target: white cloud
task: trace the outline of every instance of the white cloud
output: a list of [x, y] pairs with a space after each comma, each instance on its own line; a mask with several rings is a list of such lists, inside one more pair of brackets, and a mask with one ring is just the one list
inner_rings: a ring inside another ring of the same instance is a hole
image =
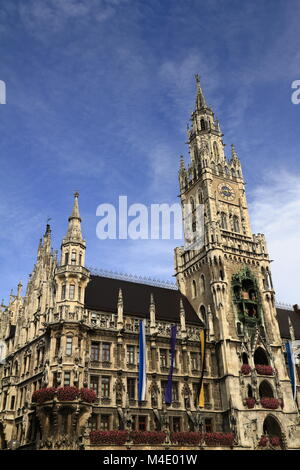
[[299, 175], [290, 173], [285, 170], [277, 170], [279, 171], [269, 173], [264, 185], [257, 187], [252, 194], [253, 199], [250, 205], [250, 209], [252, 216], [252, 229], [256, 232], [264, 233], [266, 236], [270, 257], [275, 262], [271, 265], [277, 300], [293, 304], [300, 302], [299, 278], [300, 252], [299, 248], [300, 236], [300, 180]]

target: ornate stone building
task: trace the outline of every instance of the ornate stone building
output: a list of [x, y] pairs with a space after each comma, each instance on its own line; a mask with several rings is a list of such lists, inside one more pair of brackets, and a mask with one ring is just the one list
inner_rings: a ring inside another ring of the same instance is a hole
[[[88, 437], [92, 430], [116, 430], [165, 432], [166, 439], [152, 448], [178, 446], [171, 434], [188, 431], [211, 436], [215, 433], [232, 433], [234, 448], [257, 449], [262, 435], [280, 438], [280, 446], [286, 448], [300, 448], [300, 431], [297, 406], [293, 398], [285, 360], [285, 340], [300, 339], [300, 314], [297, 306], [294, 312], [276, 306], [266, 243], [263, 234], [255, 235], [251, 232], [241, 165], [234, 147], [229, 161], [225, 156], [221, 130], [212, 110], [207, 105], [197, 76], [197, 98], [188, 139], [191, 161], [187, 169], [182, 158], [179, 175], [181, 201], [183, 205], [190, 203], [195, 218], [192, 225], [195, 238], [200, 229], [196, 215], [197, 205], [204, 205], [204, 244], [196, 249], [176, 248], [175, 253], [175, 270], [178, 287], [153, 284], [147, 280], [131, 279], [94, 273], [85, 267], [86, 244], [82, 236], [77, 192], [59, 258], [51, 247], [51, 232], [49, 224], [38, 248], [37, 260], [23, 296], [20, 282], [16, 294], [11, 293], [9, 305], [1, 305], [0, 337], [6, 348], [6, 359], [0, 367], [0, 432], [1, 448], [72, 449], [96, 447]], [[138, 402], [138, 334], [140, 319], [146, 319], [147, 371], [146, 399]], [[172, 405], [164, 404], [164, 394], [170, 367], [170, 330], [175, 323], [178, 330], [173, 378]], [[203, 409], [198, 407], [199, 385], [202, 373], [199, 337], [204, 327], [206, 336], [206, 345], [203, 382], [205, 402]], [[90, 400], [90, 390], [94, 391], [97, 399]], [[206, 447], [205, 438], [196, 448]]]

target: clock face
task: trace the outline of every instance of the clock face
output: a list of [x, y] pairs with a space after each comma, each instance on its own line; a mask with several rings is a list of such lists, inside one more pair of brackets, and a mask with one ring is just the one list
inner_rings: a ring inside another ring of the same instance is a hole
[[232, 188], [229, 184], [225, 183], [221, 183], [218, 187], [219, 192], [222, 197], [227, 200], [231, 200], [231, 201], [235, 198], [235, 194]]

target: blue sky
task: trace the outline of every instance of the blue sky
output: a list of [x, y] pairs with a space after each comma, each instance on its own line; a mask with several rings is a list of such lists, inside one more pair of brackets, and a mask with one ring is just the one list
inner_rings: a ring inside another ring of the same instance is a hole
[[7, 89], [7, 105], [0, 105], [1, 134], [0, 236], [1, 296], [5, 299], [20, 279], [25, 283], [35, 261], [37, 245], [45, 227], [47, 217], [51, 217], [54, 249], [59, 249], [71, 209], [73, 191], [80, 191], [80, 208], [87, 245], [87, 265], [96, 267], [172, 280], [174, 241], [101, 241], [96, 238], [96, 207], [102, 203], [116, 203], [119, 195], [127, 195], [129, 203], [173, 203], [177, 201], [178, 189], [177, 173], [180, 153], [187, 158], [186, 127], [195, 99], [194, 73], [200, 73], [205, 94], [221, 123], [228, 155], [231, 143], [235, 144], [243, 165], [253, 230], [267, 234], [278, 301], [300, 303], [298, 280], [300, 225], [299, 105], [291, 104], [291, 82], [300, 78], [299, 23], [300, 3], [292, 0], [260, 1], [184, 0], [144, 1], [128, 0], [16, 0], [8, 2], [0, 0], [0, 79], [5, 81]]

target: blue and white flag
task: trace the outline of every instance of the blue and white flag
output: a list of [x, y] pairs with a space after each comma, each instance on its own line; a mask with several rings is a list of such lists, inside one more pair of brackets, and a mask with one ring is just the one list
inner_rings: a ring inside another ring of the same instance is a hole
[[144, 321], [140, 321], [139, 338], [139, 376], [138, 395], [138, 399], [139, 401], [143, 401], [145, 400], [146, 392], [146, 342], [145, 327], [145, 323]]
[[290, 341], [286, 343], [286, 349], [288, 362], [289, 372], [292, 388], [293, 395], [294, 401], [296, 398], [296, 378], [295, 359], [294, 346], [292, 341]]

